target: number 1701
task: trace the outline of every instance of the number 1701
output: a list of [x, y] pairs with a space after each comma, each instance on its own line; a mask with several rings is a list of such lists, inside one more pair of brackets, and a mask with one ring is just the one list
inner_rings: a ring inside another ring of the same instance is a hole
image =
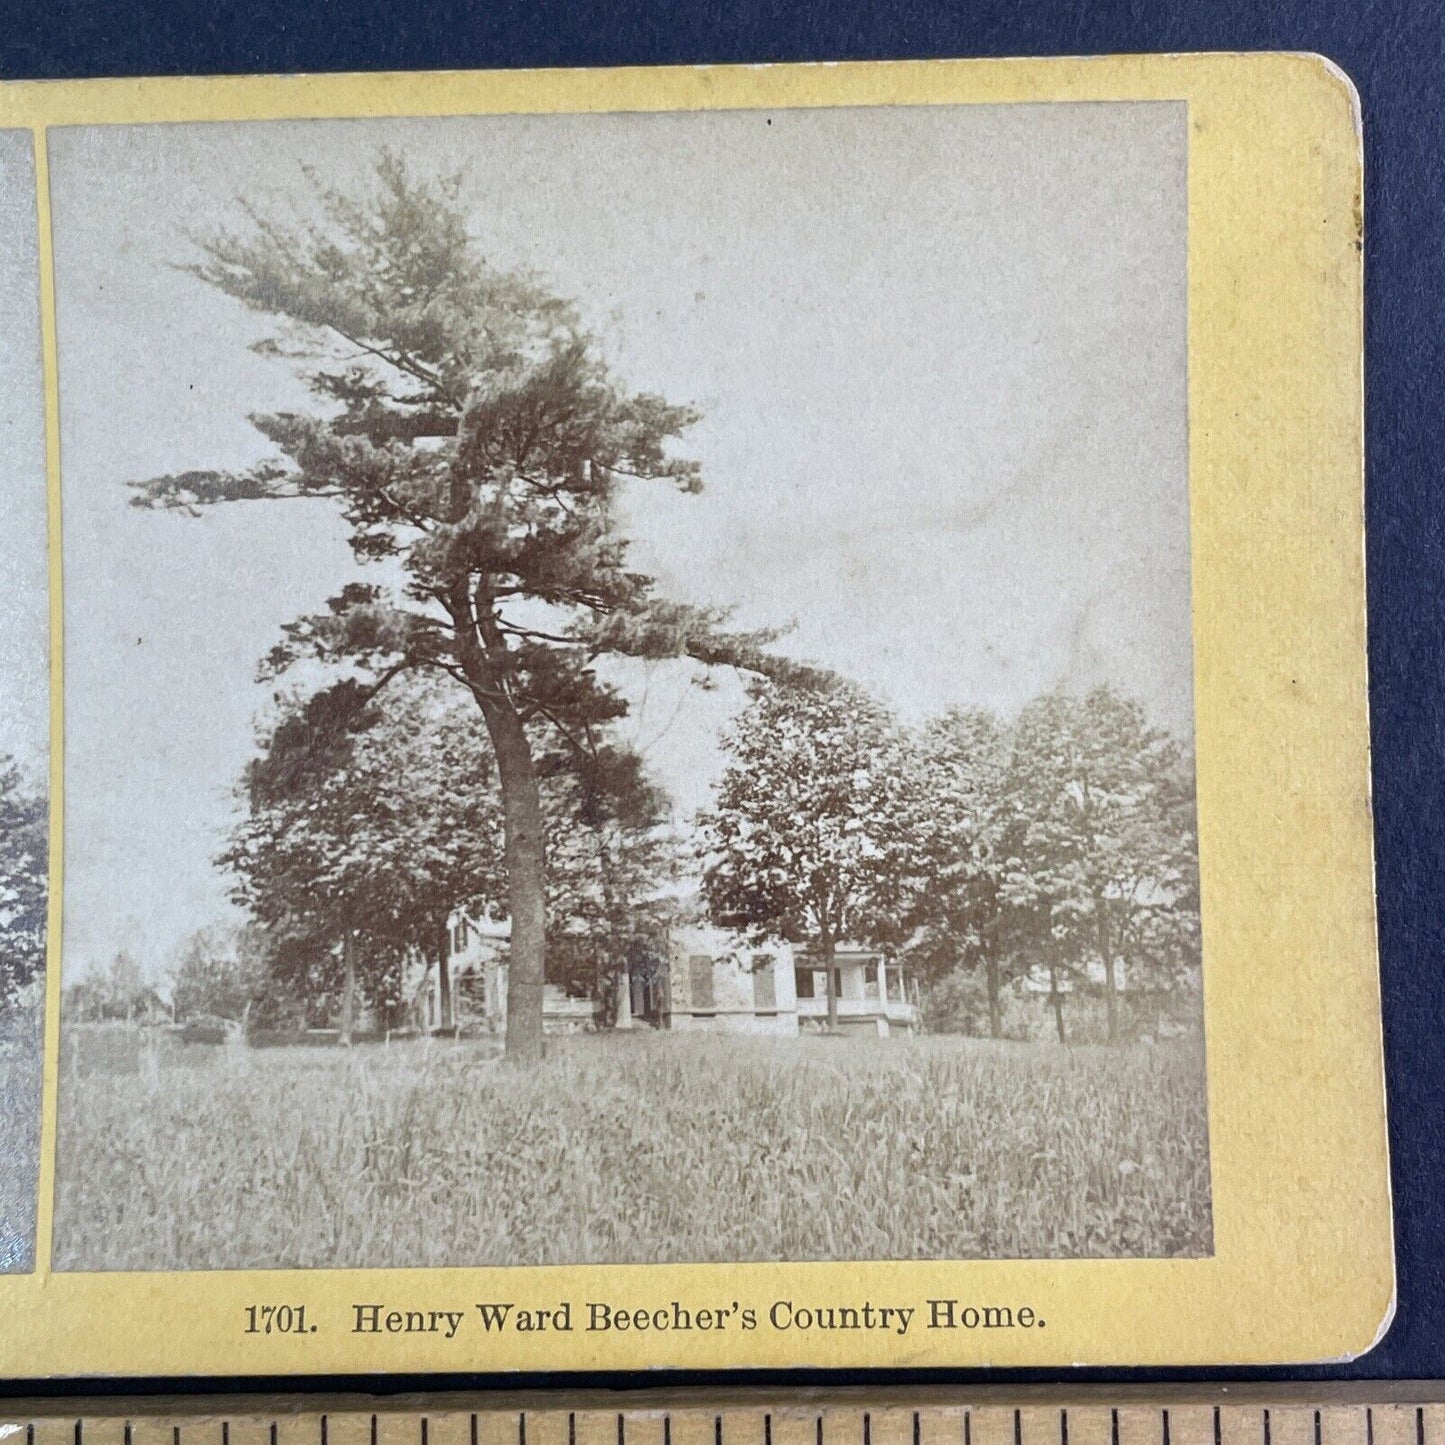
[[309, 1333], [313, 1329], [306, 1324], [305, 1305], [275, 1304], [253, 1305], [246, 1306], [246, 1324], [244, 1333], [253, 1334]]

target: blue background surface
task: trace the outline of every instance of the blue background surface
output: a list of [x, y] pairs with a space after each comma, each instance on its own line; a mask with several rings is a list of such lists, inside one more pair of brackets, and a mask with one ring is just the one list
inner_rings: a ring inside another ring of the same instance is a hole
[[[372, 0], [343, 7], [307, 0], [250, 0], [201, 6], [152, 0], [74, 0], [26, 5], [0, 0], [0, 75], [6, 78], [866, 59], [1277, 49], [1321, 52], [1345, 68], [1361, 91], [1365, 121], [1368, 566], [1377, 856], [1399, 1279], [1397, 1320], [1380, 1347], [1352, 1365], [1291, 1371], [1076, 1372], [1073, 1379], [1445, 1377], [1445, 931], [1445, 427], [1445, 108], [1445, 6], [1432, 2], [1342, 3], [1338, 0], [1098, 0], [863, 3], [859, 0], [755, 0], [646, 6], [627, 0], [504, 0], [489, 5], [450, 0]], [[983, 1372], [932, 1373], [893, 1379], [978, 1380]], [[684, 1383], [686, 1377], [653, 1375], [632, 1384]], [[34, 1393], [37, 1386], [11, 1381], [0, 1393]], [[423, 1381], [397, 1377], [385, 1389], [417, 1388]], [[74, 1392], [114, 1393], [115, 1387], [89, 1382]], [[381, 1388], [380, 1381], [356, 1379], [329, 1384]], [[1260, 1299], [1259, 1309], [1288, 1308], [1288, 1301]], [[989, 1378], [1047, 1379], [1038, 1371]], [[447, 1377], [450, 1387], [483, 1381]]]

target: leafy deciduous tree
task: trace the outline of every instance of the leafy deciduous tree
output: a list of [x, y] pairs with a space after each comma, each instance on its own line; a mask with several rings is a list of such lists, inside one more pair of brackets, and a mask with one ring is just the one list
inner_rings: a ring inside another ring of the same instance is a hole
[[841, 682], [825, 689], [804, 689], [759, 680], [751, 687], [752, 702], [725, 733], [724, 744], [731, 756], [711, 810], [700, 819], [705, 861], [704, 887], [709, 910], [717, 921], [739, 922], [755, 934], [815, 945], [827, 976], [828, 1027], [837, 1027], [838, 1004], [833, 962], [836, 945], [846, 940], [898, 941], [919, 883], [919, 857], [911, 824], [918, 816], [917, 772], [906, 741], [891, 714], [859, 689]]
[[[501, 896], [501, 820], [484, 737], [448, 692], [416, 679], [391, 691], [383, 708], [350, 679], [288, 706], [248, 770], [242, 790], [247, 809], [221, 861], [237, 875], [236, 899], [261, 923], [303, 944], [308, 937], [341, 948], [340, 1027], [345, 1041], [354, 1027], [358, 971], [371, 974], [374, 994], [388, 968], [412, 947], [436, 963], [445, 981], [447, 919], [458, 905], [480, 898], [493, 907]], [[314, 968], [315, 949], [301, 946], [290, 955]]]
[[171, 985], [172, 1008], [178, 1023], [200, 1016], [209, 1016], [243, 1023], [255, 998], [265, 983], [266, 957], [262, 941], [253, 929], [212, 926], [194, 931], [182, 945]]
[[1009, 763], [1009, 732], [995, 715], [985, 709], [954, 709], [926, 723], [917, 742], [920, 810], [915, 823], [918, 852], [927, 883], [919, 890], [914, 920], [918, 927], [908, 947], [909, 957], [934, 985], [958, 968], [983, 970], [990, 1036], [1002, 1035], [1001, 990], [1016, 960], [1001, 926], [1002, 837], [1007, 815], [1002, 785]]
[[1191, 775], [1177, 742], [1148, 723], [1140, 703], [1104, 685], [1079, 698], [1059, 689], [1026, 706], [1016, 725], [1012, 759], [1004, 784], [1011, 819], [1007, 828], [1005, 893], [1015, 924], [1046, 949], [1060, 1037], [1063, 1034], [1060, 976], [1070, 970], [1081, 976], [1088, 957], [1101, 961], [1110, 1041], [1120, 1037], [1118, 968], [1126, 954], [1138, 970], [1164, 965], [1166, 958], [1183, 967], [1197, 967], [1197, 855]]

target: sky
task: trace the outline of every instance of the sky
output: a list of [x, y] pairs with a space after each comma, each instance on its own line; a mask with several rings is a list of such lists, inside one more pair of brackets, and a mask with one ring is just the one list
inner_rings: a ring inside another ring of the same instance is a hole
[[48, 752], [48, 692], [47, 507], [44, 438], [43, 368], [40, 345], [35, 180], [31, 132], [5, 129], [0, 134], [0, 343], [0, 510], [5, 521], [0, 536], [0, 753], [14, 757], [33, 781], [43, 783]]
[[[1012, 710], [1048, 686], [1109, 680], [1141, 697], [1155, 720], [1187, 739], [1192, 731], [1185, 380], [1185, 127], [1182, 106], [1110, 103], [689, 114], [146, 126], [53, 130], [50, 141], [61, 384], [66, 650], [66, 970], [79, 970], [127, 946], [159, 975], [186, 933], [225, 914], [226, 880], [212, 866], [234, 812], [232, 793], [270, 694], [254, 671], [288, 619], [317, 606], [357, 570], [327, 503], [245, 504], [190, 517], [129, 509], [127, 482], [182, 468], [245, 466], [267, 453], [246, 415], [305, 402], [285, 363], [248, 351], [266, 325], [180, 270], [199, 231], [243, 223], [236, 197], [284, 215], [305, 207], [308, 168], [328, 183], [360, 185], [382, 144], [425, 172], [459, 172], [477, 246], [498, 266], [528, 266], [580, 305], [625, 382], [703, 411], [685, 446], [703, 465], [702, 496], [634, 487], [627, 504], [636, 560], [669, 596], [736, 606], [739, 624], [793, 624], [785, 649], [852, 675], [913, 720], [959, 702]], [[743, 697], [736, 678], [702, 691], [685, 665], [619, 674], [635, 705], [629, 727], [684, 818], [705, 802], [720, 765], [715, 733]]]

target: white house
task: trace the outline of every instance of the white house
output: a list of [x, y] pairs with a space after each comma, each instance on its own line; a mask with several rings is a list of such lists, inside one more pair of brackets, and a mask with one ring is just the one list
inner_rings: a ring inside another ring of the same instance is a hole
[[[833, 963], [839, 1031], [883, 1035], [916, 1029], [920, 1015], [917, 984], [896, 960], [890, 960], [882, 950], [847, 943], [835, 947]], [[803, 949], [796, 954], [795, 968], [798, 1017], [804, 1027], [825, 1028], [828, 1013], [826, 968], [813, 950]]]
[[694, 925], [672, 929], [667, 970], [657, 1017], [659, 1025], [675, 1030], [796, 1035], [799, 1031], [793, 951], [786, 943], [758, 946], [745, 943], [732, 931], [709, 925]]
[[[674, 926], [664, 967], [651, 973], [630, 975], [616, 1000], [616, 1028], [623, 1030], [645, 1027], [683, 1031], [797, 1036], [800, 1032], [824, 1030], [827, 1019], [827, 974], [810, 952], [782, 942], [752, 944], [732, 930], [705, 923]], [[879, 950], [849, 944], [835, 949], [834, 964], [839, 1031], [880, 1035], [917, 1028], [919, 1016], [917, 989], [900, 965]], [[451, 922], [450, 981], [455, 1023], [465, 1029], [498, 1032], [505, 1030], [509, 925], [457, 912]], [[563, 1033], [594, 1027], [601, 1006], [593, 999], [572, 997], [553, 984], [544, 989], [544, 1029]], [[413, 984], [417, 1023], [428, 1032], [440, 1025], [442, 1010], [436, 969], [418, 971]]]

